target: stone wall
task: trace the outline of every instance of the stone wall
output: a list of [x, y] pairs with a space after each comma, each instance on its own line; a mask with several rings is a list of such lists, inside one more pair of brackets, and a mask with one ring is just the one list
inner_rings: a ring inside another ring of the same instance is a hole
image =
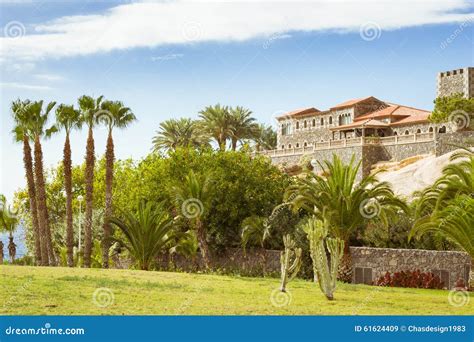
[[453, 288], [456, 281], [461, 278], [468, 284], [471, 260], [468, 254], [462, 252], [448, 251], [439, 251], [408, 249], [395, 249], [381, 248], [359, 247], [350, 247], [353, 265], [353, 283], [362, 283], [371, 284], [387, 272], [394, 272], [419, 270], [423, 272], [432, 272], [441, 278], [446, 288]]
[[474, 131], [460, 131], [450, 134], [444, 134], [438, 135], [438, 138], [436, 142], [435, 151], [436, 155], [439, 156], [445, 154], [458, 148], [458, 146], [470, 147], [474, 146]]
[[437, 77], [437, 97], [449, 96], [455, 93], [463, 93], [467, 97], [471, 98], [474, 97], [474, 68], [463, 68], [439, 73]]

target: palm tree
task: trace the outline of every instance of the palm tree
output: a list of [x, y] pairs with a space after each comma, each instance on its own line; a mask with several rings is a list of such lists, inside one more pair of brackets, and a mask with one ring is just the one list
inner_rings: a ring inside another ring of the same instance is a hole
[[251, 117], [252, 113], [249, 109], [244, 108], [240, 106], [234, 107], [236, 108], [231, 108], [229, 114], [230, 118], [231, 132], [230, 136], [231, 142], [231, 147], [234, 152], [237, 147], [237, 143], [245, 139], [249, 139], [254, 137], [258, 129], [258, 126], [255, 122], [255, 118]]
[[[16, 255], [16, 244], [14, 243], [14, 239], [13, 234], [17, 227], [19, 222], [18, 218], [10, 213], [9, 206], [7, 206], [6, 199], [4, 195], [0, 194], [0, 229], [9, 233], [9, 240], [8, 249], [9, 253], [10, 261], [13, 265]], [[3, 258], [3, 242], [2, 245], [2, 250], [0, 251], [2, 254], [2, 260]]]
[[103, 226], [104, 234], [102, 244], [102, 252], [103, 268], [109, 268], [109, 250], [110, 246], [109, 241], [111, 227], [109, 223], [108, 218], [112, 217], [113, 211], [112, 195], [113, 187], [114, 165], [114, 145], [112, 132], [114, 128], [125, 128], [137, 119], [129, 107], [124, 107], [123, 103], [118, 101], [106, 101], [102, 103], [102, 113], [97, 116], [97, 120], [105, 123], [108, 127], [108, 134], [105, 157], [106, 161], [105, 192], [105, 218]]
[[265, 275], [266, 271], [266, 255], [265, 242], [270, 236], [270, 231], [271, 227], [269, 223], [268, 224], [268, 219], [263, 217], [254, 215], [246, 218], [242, 222], [241, 243], [245, 254], [247, 245], [251, 244], [256, 245], [260, 247], [262, 252], [261, 254], [263, 275]]
[[255, 142], [255, 148], [257, 151], [266, 150], [273, 150], [277, 148], [277, 135], [272, 126], [265, 126], [264, 124], [260, 124], [256, 130], [253, 138]]
[[180, 119], [171, 119], [160, 123], [160, 130], [156, 132], [156, 136], [152, 140], [154, 153], [165, 149], [165, 151], [174, 150], [179, 147], [188, 148], [186, 147], [201, 148], [209, 145], [209, 139], [199, 131], [195, 121], [188, 118], [182, 118]]
[[115, 242], [127, 249], [136, 262], [139, 269], [144, 270], [149, 270], [158, 253], [166, 247], [171, 237], [172, 221], [162, 204], [155, 206], [150, 202], [146, 203], [140, 203], [138, 210], [135, 215], [131, 214], [125, 214], [123, 219], [116, 217], [109, 218], [110, 223], [121, 231], [123, 238], [119, 238], [111, 237], [110, 240]]
[[286, 190], [284, 198], [296, 209], [302, 208], [322, 221], [328, 223], [331, 235], [346, 242], [343, 261], [339, 270], [339, 280], [350, 281], [352, 276], [352, 264], [350, 256], [350, 240], [354, 235], [356, 231], [364, 227], [370, 219], [378, 219], [387, 225], [389, 218], [395, 216], [399, 210], [408, 211], [406, 204], [395, 196], [388, 182], [379, 182], [374, 174], [364, 177], [358, 182], [356, 181], [361, 162], [355, 164], [354, 155], [349, 164], [345, 165], [338, 156], [334, 154], [332, 162], [328, 161], [319, 164], [322, 171], [322, 176], [308, 171], [305, 178], [298, 179], [296, 184], [291, 186]]
[[176, 204], [176, 209], [180, 211], [182, 216], [191, 222], [196, 232], [201, 253], [206, 269], [208, 269], [210, 265], [210, 255], [207, 240], [207, 233], [205, 225], [202, 219], [205, 210], [209, 209], [211, 199], [210, 194], [210, 180], [208, 176], [203, 174], [197, 175], [191, 170], [183, 182], [173, 187], [175, 206]]
[[232, 136], [232, 122], [229, 111], [229, 108], [225, 106], [221, 108], [220, 104], [213, 106], [209, 106], [204, 109], [199, 115], [201, 119], [200, 123], [200, 127], [202, 131], [216, 141], [220, 151], [225, 151], [226, 147], [227, 140]]
[[104, 96], [100, 96], [96, 99], [90, 96], [83, 95], [78, 100], [79, 109], [81, 113], [81, 121], [87, 124], [88, 129], [88, 133], [86, 149], [86, 160], [85, 179], [86, 205], [84, 231], [84, 267], [90, 268], [91, 264], [92, 242], [92, 230], [93, 208], [93, 190], [95, 159], [95, 146], [93, 134], [93, 129], [96, 122], [97, 115], [101, 109], [101, 103]]
[[435, 182], [433, 186], [427, 188], [421, 193], [416, 213], [417, 219], [408, 238], [419, 237], [428, 232], [432, 232], [439, 233], [450, 241], [466, 251], [474, 261], [474, 200], [473, 196], [474, 190], [474, 152], [466, 147], [461, 150], [454, 153], [451, 157], [452, 163], [444, 168], [442, 176]]
[[[40, 230], [43, 234], [42, 241], [43, 241], [42, 250], [42, 260], [44, 257], [46, 261], [42, 261], [44, 265], [56, 265], [56, 259], [52, 243], [52, 237], [49, 225], [49, 220], [46, 196], [46, 191], [44, 175], [43, 156], [41, 141], [42, 138], [48, 138], [58, 130], [54, 125], [47, 127], [50, 113], [56, 104], [55, 102], [50, 102], [43, 109], [43, 101], [32, 102], [27, 108], [31, 115], [31, 120], [29, 124], [29, 134], [34, 142], [34, 164], [35, 178], [38, 219]], [[47, 258], [45, 258], [46, 254], [43, 249], [47, 250]]]
[[71, 157], [70, 134], [71, 130], [75, 128], [80, 128], [82, 125], [80, 112], [73, 107], [75, 106], [61, 104], [56, 110], [56, 124], [59, 129], [64, 129], [66, 134], [63, 152], [64, 178], [66, 197], [66, 235], [67, 257], [67, 264], [70, 268], [74, 266], [73, 253], [74, 238], [73, 219], [72, 196], [72, 162]]
[[35, 249], [34, 252], [36, 265], [47, 265], [48, 254], [46, 249], [43, 251], [44, 255], [44, 264], [42, 258], [41, 239], [43, 234], [39, 226], [37, 207], [35, 179], [34, 177], [32, 151], [31, 150], [29, 132], [29, 126], [31, 119], [31, 112], [27, 108], [30, 104], [30, 100], [22, 101], [18, 99], [12, 103], [11, 108], [15, 125], [12, 131], [15, 141], [23, 144], [23, 160], [28, 192], [30, 213], [31, 213], [32, 230]]

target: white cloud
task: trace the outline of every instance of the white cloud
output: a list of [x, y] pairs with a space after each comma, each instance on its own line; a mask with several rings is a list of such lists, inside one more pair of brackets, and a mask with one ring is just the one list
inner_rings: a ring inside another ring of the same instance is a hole
[[46, 81], [60, 81], [64, 79], [62, 76], [53, 74], [34, 74], [33, 76], [38, 79]]
[[185, 55], [181, 54], [167, 54], [167, 55], [151, 57], [151, 60], [155, 62], [156, 61], [162, 61], [178, 59], [183, 57]]
[[[169, 44], [186, 44], [207, 41], [241, 41], [254, 38], [267, 39], [273, 35], [286, 34], [296, 31], [312, 31], [335, 30], [339, 32], [358, 32], [361, 26], [368, 22], [376, 22], [384, 31], [420, 25], [462, 22], [473, 16], [470, 0], [417, 0], [379, 1], [361, 0], [357, 1], [319, 0], [298, 2], [244, 1], [207, 2], [178, 0], [178, 1], [128, 3], [114, 7], [100, 14], [62, 17], [52, 21], [31, 26], [24, 33], [21, 26], [13, 32], [11, 37], [5, 36], [0, 38], [0, 60], [13, 59], [33, 60], [40, 58], [57, 58], [91, 54], [143, 47], [153, 47]], [[22, 37], [14, 37], [19, 32], [23, 32]]]
[[17, 89], [27, 90], [42, 91], [48, 91], [54, 89], [48, 86], [35, 85], [19, 83], [15, 82], [0, 82], [0, 87], [4, 88]]

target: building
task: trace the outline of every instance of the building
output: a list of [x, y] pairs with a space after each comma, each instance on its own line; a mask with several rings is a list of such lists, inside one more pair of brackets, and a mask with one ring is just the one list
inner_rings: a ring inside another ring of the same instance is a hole
[[451, 95], [457, 93], [462, 93], [465, 97], [470, 98], [474, 98], [474, 68], [470, 67], [460, 69], [452, 70], [438, 73], [437, 80], [437, 97], [442, 97]]

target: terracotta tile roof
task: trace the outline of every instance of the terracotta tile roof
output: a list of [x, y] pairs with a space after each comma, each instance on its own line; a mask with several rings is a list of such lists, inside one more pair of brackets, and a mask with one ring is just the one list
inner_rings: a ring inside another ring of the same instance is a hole
[[363, 102], [369, 99], [376, 99], [372, 96], [368, 96], [370, 97], [360, 98], [354, 99], [346, 101], [335, 106], [331, 107], [331, 109], [336, 109], [340, 108], [349, 107], [353, 106], [361, 102]]
[[427, 122], [431, 112], [411, 107], [393, 104], [390, 104], [390, 106], [386, 108], [370, 113], [362, 115], [356, 118], [355, 122], [368, 119], [371, 119], [391, 117], [392, 118], [390, 126], [408, 124], [418, 122]]
[[278, 118], [294, 117], [308, 115], [318, 113], [321, 111], [313, 107], [307, 107], [309, 108], [304, 108], [296, 110], [289, 112], [286, 113], [277, 117]]
[[357, 128], [380, 128], [387, 127], [391, 126], [387, 123], [383, 122], [379, 120], [372, 119], [368, 119], [366, 120], [356, 121], [350, 124], [338, 126], [336, 127], [330, 128], [330, 130], [335, 130], [335, 131], [348, 129]]

